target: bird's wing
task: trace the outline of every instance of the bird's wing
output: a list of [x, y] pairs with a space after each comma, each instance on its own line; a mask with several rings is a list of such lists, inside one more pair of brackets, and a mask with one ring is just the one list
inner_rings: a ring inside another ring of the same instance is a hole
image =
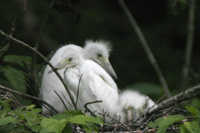
[[111, 87], [116, 90], [118, 90], [117, 87], [116, 83], [114, 81], [110, 75], [100, 66], [94, 62], [95, 64], [93, 65], [95, 65], [94, 69], [95, 67], [94, 72], [95, 73], [100, 77], [101, 77], [101, 78], [105, 83]]
[[114, 101], [118, 99], [118, 94], [117, 87], [115, 83], [110, 76], [106, 73], [104, 69], [94, 62], [92, 61], [86, 61], [83, 66], [82, 68], [84, 68], [81, 70], [86, 71], [83, 74], [83, 80], [87, 80], [88, 82], [88, 88], [91, 93], [95, 96], [97, 100], [103, 100], [103, 102], [107, 102]]

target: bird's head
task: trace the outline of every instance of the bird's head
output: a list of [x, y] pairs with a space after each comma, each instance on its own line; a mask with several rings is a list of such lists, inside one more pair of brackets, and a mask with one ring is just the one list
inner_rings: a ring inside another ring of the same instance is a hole
[[[69, 46], [65, 51], [63, 59], [59, 61], [58, 62], [54, 67], [55, 67], [55, 69], [59, 70], [63, 69], [67, 69], [71, 67], [74, 67], [78, 65], [84, 60], [83, 57], [83, 50], [79, 48], [75, 45], [69, 45]], [[53, 71], [51, 70], [47, 73], [51, 73]]]
[[110, 63], [109, 58], [109, 54], [111, 50], [111, 48], [110, 43], [102, 40], [96, 41], [88, 40], [85, 42], [84, 51], [85, 58], [90, 59], [94, 61], [104, 68], [110, 75], [117, 79], [117, 76], [111, 64]]

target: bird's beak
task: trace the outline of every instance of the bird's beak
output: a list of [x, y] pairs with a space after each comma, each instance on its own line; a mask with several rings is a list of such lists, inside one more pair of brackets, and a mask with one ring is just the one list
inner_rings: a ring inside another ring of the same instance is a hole
[[[67, 66], [71, 63], [65, 59], [64, 59], [62, 60], [55, 65], [54, 67], [56, 70], [60, 70], [64, 68], [66, 68], [66, 66]], [[54, 71], [52, 69], [48, 71], [48, 74], [52, 73]]]
[[108, 59], [101, 58], [100, 61], [101, 59], [101, 63], [104, 69], [112, 76], [116, 79], [118, 78], [113, 68]]

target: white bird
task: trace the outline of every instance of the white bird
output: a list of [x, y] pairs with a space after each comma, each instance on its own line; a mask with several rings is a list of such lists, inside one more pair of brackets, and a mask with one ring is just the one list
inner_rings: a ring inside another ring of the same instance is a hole
[[[82, 106], [82, 110], [84, 110], [83, 106], [87, 103], [99, 100], [103, 100], [102, 101], [101, 103], [96, 103], [88, 105], [88, 107], [92, 112], [96, 112], [95, 114], [99, 116], [101, 116], [99, 113], [102, 111], [109, 113], [110, 117], [115, 115], [117, 111], [115, 107], [117, 106], [118, 100], [118, 89], [116, 84], [112, 78], [103, 68], [93, 61], [92, 60], [84, 59], [81, 53], [73, 53], [73, 59], [71, 54], [71, 56], [66, 56], [65, 59], [58, 63], [60, 65], [56, 65], [56, 69], [65, 68], [66, 70], [64, 76], [65, 81], [68, 86], [70, 86], [70, 90], [71, 88], [75, 94], [77, 94], [78, 88], [78, 83], [81, 75], [83, 76], [82, 77], [80, 81], [79, 91], [80, 91], [78, 98], [79, 99], [78, 101], [81, 106]], [[75, 62], [79, 62], [79, 64], [75, 64], [74, 63]], [[75, 65], [73, 67], [69, 66], [73, 64]]]
[[140, 117], [144, 115], [147, 111], [152, 111], [154, 107], [155, 109], [156, 107], [155, 103], [149, 98], [149, 97], [139, 93], [139, 92], [131, 90], [126, 90], [119, 94], [119, 105], [120, 105], [118, 109], [118, 116], [119, 116], [121, 121], [123, 122], [128, 121], [134, 121], [139, 120]]
[[[40, 89], [40, 97], [51, 105], [59, 111], [60, 113], [66, 110], [66, 109], [62, 102], [55, 92], [54, 93], [54, 89], [56, 91], [70, 110], [74, 109], [71, 100], [68, 95], [67, 91], [66, 91], [64, 86], [60, 80], [54, 72], [53, 74], [53, 72], [49, 74], [49, 71], [51, 71], [51, 69], [49, 65], [47, 65], [42, 78], [42, 81]], [[53, 66], [57, 64], [58, 62], [62, 60], [67, 56], [70, 51], [82, 52], [83, 49], [81, 47], [74, 45], [66, 45], [58, 49], [51, 59], [50, 62]], [[43, 105], [42, 108], [42, 113], [44, 114], [48, 114], [50, 111], [46, 108]], [[62, 78], [64, 78], [64, 69], [58, 71]], [[72, 92], [73, 97], [75, 97], [75, 96]]]
[[[67, 108], [71, 110], [74, 109], [71, 100], [68, 95], [63, 85], [60, 80], [55, 73], [48, 74], [50, 70], [51, 72], [51, 68], [47, 65], [43, 75], [40, 91], [40, 97], [56, 108], [59, 112], [62, 112], [66, 110], [65, 106], [63, 104], [60, 99], [56, 94], [54, 91], [55, 90], [59, 95], [65, 103], [66, 106], [67, 104]], [[109, 59], [110, 46], [109, 43], [101, 40], [99, 41], [93, 41], [89, 40], [85, 42], [84, 53], [85, 58], [87, 58], [93, 60], [97, 63], [101, 65], [105, 70], [115, 77], [117, 77], [116, 76], [115, 72], [110, 64]], [[76, 49], [78, 53], [82, 51], [83, 50], [81, 47], [73, 45], [66, 45], [60, 48], [59, 48], [53, 56], [50, 61], [54, 66], [60, 61], [64, 59], [70, 50], [71, 49]], [[42, 110], [43, 114], [48, 114], [49, 110], [42, 106]], [[63, 78], [64, 74], [64, 69], [58, 71]], [[76, 97], [75, 94], [72, 93], [73, 97]], [[64, 93], [64, 98], [63, 96]]]

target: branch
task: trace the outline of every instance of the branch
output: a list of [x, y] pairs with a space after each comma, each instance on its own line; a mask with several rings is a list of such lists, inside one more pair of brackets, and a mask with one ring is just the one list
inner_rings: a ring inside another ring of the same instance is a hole
[[58, 77], [64, 86], [72, 102], [74, 107], [75, 107], [75, 103], [72, 96], [65, 83], [64, 82], [64, 81], [60, 75], [50, 62], [49, 62], [47, 58], [42, 55], [39, 51], [25, 43], [24, 42], [17, 39], [5, 33], [0, 29], [0, 34], [9, 39], [17, 43], [18, 44], [19, 44], [35, 52], [36, 53], [48, 64]]
[[161, 110], [169, 107], [174, 105], [175, 103], [179, 103], [183, 101], [188, 100], [190, 97], [190, 99], [194, 97], [194, 94], [200, 91], [200, 84], [197, 85], [182, 92], [170, 98], [165, 100], [158, 104], [157, 108], [154, 109], [150, 114], [156, 113], [157, 112]]
[[54, 90], [55, 93], [59, 98], [63, 104], [66, 110], [68, 111], [68, 109], [66, 105], [60, 95]]
[[146, 40], [135, 20], [128, 8], [125, 4], [123, 0], [118, 0], [118, 2], [125, 14], [131, 24], [132, 27], [136, 33], [137, 37], [138, 35], [139, 40], [145, 51], [147, 55], [149, 60], [156, 72], [161, 84], [162, 84], [163, 87], [165, 92], [166, 93], [168, 98], [172, 95], [171, 94], [169, 90], [169, 88], [166, 81], [158, 64]]
[[75, 111], [77, 108], [78, 100], [80, 88], [80, 82], [82, 78], [83, 74], [82, 73], [79, 79], [78, 88], [76, 98], [76, 102]]
[[0, 89], [3, 90], [11, 92], [25, 97], [36, 100], [48, 106], [53, 112], [54, 113], [56, 113], [57, 115], [58, 111], [57, 110], [45, 101], [37, 97], [32, 96], [27, 94], [25, 94], [21, 92], [8, 88], [4, 86], [0, 85]]
[[194, 31], [195, 23], [194, 25], [195, 15], [195, 6], [196, 0], [190, 0], [191, 3], [190, 4], [189, 9], [187, 30], [187, 39], [185, 53], [185, 63], [183, 67], [182, 74], [182, 78], [183, 78], [181, 82], [181, 86], [179, 86], [183, 89], [186, 88], [187, 84], [187, 81], [189, 77], [190, 68], [191, 62], [192, 53], [193, 45]]
[[91, 111], [90, 110], [87, 106], [91, 104], [99, 103], [103, 101], [101, 100], [97, 101], [99, 100], [95, 101], [89, 102], [84, 105], [84, 108], [87, 110], [85, 111], [91, 113], [91, 116], [92, 114], [95, 118], [97, 116]]

